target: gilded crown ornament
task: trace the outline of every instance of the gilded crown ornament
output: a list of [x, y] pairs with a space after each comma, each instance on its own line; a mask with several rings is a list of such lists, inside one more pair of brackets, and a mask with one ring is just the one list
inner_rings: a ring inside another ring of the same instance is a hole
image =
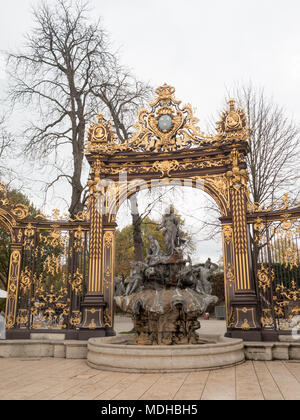
[[155, 106], [159, 101], [163, 104], [167, 103], [171, 101], [175, 104], [179, 105], [181, 102], [180, 100], [176, 100], [173, 96], [175, 92], [175, 88], [171, 86], [170, 86], [165, 83], [165, 84], [157, 88], [155, 91], [158, 96], [154, 101], [150, 103], [151, 107]]

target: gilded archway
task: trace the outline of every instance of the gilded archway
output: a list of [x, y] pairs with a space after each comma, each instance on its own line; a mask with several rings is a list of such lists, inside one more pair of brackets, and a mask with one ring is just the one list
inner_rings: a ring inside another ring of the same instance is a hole
[[[109, 326], [113, 326], [112, 300], [114, 259], [113, 240], [111, 242], [111, 249], [105, 245], [107, 234], [112, 238], [115, 228], [115, 216], [120, 205], [134, 192], [151, 187], [158, 182], [163, 185], [175, 182], [202, 189], [216, 201], [222, 214], [223, 236], [223, 248], [228, 331], [240, 335], [251, 334], [253, 338], [260, 327], [256, 314], [257, 300], [250, 272], [246, 214], [249, 195], [247, 184], [248, 180], [245, 157], [248, 152], [248, 131], [246, 117], [242, 109], [236, 109], [234, 99], [228, 102], [229, 108], [223, 112], [214, 135], [205, 135], [196, 124], [198, 120], [194, 116], [190, 105], [181, 106], [181, 101], [174, 98], [175, 89], [165, 84], [156, 90], [157, 96], [147, 109], [140, 110], [134, 133], [125, 143], [119, 143], [110, 124], [99, 114], [97, 123], [93, 123], [89, 129], [86, 147], [86, 155], [91, 167], [89, 186], [90, 192], [92, 262], [90, 273], [90, 294], [94, 296], [102, 294], [107, 305], [105, 319]], [[232, 319], [239, 320], [233, 323]], [[100, 243], [100, 247], [95, 246]]]

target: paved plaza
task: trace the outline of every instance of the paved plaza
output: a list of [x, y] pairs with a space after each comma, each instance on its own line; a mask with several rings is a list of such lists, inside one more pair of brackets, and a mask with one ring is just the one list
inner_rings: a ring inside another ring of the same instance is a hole
[[111, 372], [96, 370], [88, 367], [85, 360], [41, 358], [42, 359], [0, 359], [1, 382], [0, 387], [0, 400], [69, 400], [161, 400], [216, 400], [220, 399], [237, 400], [251, 399], [260, 400], [291, 400], [295, 399], [300, 400], [300, 363], [295, 363], [278, 361], [266, 362], [258, 362], [248, 361], [241, 365], [235, 367], [216, 370], [187, 373], [157, 374], [143, 374]]
[[[43, 358], [1, 358], [0, 363], [1, 380], [0, 387], [0, 399], [44, 400], [149, 400], [216, 400], [220, 399], [237, 400], [251, 399], [260, 400], [300, 400], [300, 362], [294, 361], [249, 361], [235, 367], [216, 370], [187, 373], [153, 374], [121, 373], [96, 370], [87, 366], [86, 360]], [[202, 321], [202, 333], [223, 333], [225, 328], [225, 322], [213, 320]], [[116, 317], [116, 331], [128, 331], [132, 325], [129, 318]]]

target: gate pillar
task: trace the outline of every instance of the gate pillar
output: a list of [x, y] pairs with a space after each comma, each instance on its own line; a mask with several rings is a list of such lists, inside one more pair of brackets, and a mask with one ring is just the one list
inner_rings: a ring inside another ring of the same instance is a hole
[[80, 326], [79, 339], [86, 339], [97, 336], [105, 336], [104, 313], [105, 307], [105, 303], [102, 291], [102, 274], [101, 270], [102, 262], [102, 250], [103, 230], [102, 223], [103, 215], [97, 210], [97, 196], [92, 192], [90, 199], [90, 233], [89, 256], [89, 272], [87, 290], [82, 306], [82, 322]]
[[231, 208], [232, 220], [232, 224], [223, 224], [223, 241], [225, 265], [225, 275], [226, 283], [231, 283], [232, 288], [228, 297], [227, 318], [227, 336], [236, 338], [238, 337], [250, 341], [261, 340], [261, 326], [258, 314], [258, 302], [250, 264], [250, 251], [246, 216], [247, 194], [247, 170], [239, 168], [237, 153], [235, 149], [231, 154], [233, 163], [231, 171], [228, 171], [226, 175], [229, 181]]
[[108, 223], [106, 198], [104, 192], [105, 188], [101, 186], [100, 179], [100, 171], [101, 167], [97, 158], [97, 146], [102, 143], [109, 143], [110, 139], [113, 134], [108, 123], [104, 122], [101, 113], [98, 116], [98, 122], [91, 127], [88, 134], [87, 150], [86, 157], [91, 167], [90, 178], [88, 182], [89, 190], [90, 235], [89, 254], [89, 271], [87, 291], [82, 306], [82, 322], [80, 326], [79, 339], [86, 339], [93, 337], [111, 335], [115, 335], [113, 328], [113, 278], [114, 274], [113, 270], [114, 262], [114, 237], [115, 223]]

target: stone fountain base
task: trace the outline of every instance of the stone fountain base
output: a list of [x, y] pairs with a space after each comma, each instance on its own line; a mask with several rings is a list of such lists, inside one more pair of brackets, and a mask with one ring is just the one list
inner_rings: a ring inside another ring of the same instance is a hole
[[223, 368], [236, 365], [242, 363], [245, 359], [242, 339], [233, 339], [215, 335], [198, 335], [203, 344], [173, 345], [172, 346], [158, 345], [154, 346], [134, 345], [135, 335], [118, 335], [114, 337], [92, 338], [88, 339], [88, 349], [87, 362], [90, 367], [103, 370], [123, 372], [148, 373], [185, 372]]

